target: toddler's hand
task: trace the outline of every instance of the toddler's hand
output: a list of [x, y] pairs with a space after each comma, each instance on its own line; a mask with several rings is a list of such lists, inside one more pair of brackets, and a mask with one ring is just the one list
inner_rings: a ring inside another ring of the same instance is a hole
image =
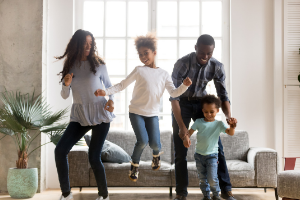
[[107, 93], [103, 90], [99, 89], [97, 90], [96, 90], [94, 94], [96, 95], [94, 96], [105, 96], [106, 94]]
[[183, 82], [184, 85], [189, 86], [193, 83], [192, 82], [190, 78], [188, 76]]
[[186, 136], [183, 141], [184, 146], [187, 148], [189, 148], [191, 144], [190, 138], [187, 136]]
[[73, 76], [73, 73], [69, 74], [67, 74], [64, 78], [64, 82], [65, 86], [69, 86], [71, 84]]
[[229, 124], [231, 128], [236, 128], [237, 124], [237, 119], [233, 118], [229, 118], [228, 120], [227, 118], [227, 123]]

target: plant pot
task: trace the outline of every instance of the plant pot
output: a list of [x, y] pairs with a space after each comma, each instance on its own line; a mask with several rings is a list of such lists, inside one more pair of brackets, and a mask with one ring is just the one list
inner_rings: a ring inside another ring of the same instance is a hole
[[7, 181], [7, 187], [9, 195], [13, 198], [31, 198], [34, 196], [37, 191], [38, 187], [38, 172], [37, 168], [20, 169], [16, 168], [10, 168], [8, 172]]

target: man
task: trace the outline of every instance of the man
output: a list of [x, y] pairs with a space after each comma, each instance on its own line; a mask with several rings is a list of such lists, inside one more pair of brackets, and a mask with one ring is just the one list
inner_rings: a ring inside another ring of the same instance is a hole
[[[195, 48], [195, 52], [189, 54], [180, 59], [175, 63], [172, 75], [173, 82], [176, 87], [180, 86], [185, 77], [189, 77], [192, 80], [192, 84], [185, 93], [179, 97], [170, 99], [172, 106], [172, 120], [175, 156], [176, 196], [175, 200], [186, 200], [187, 194], [188, 180], [187, 159], [186, 161], [187, 151], [183, 144], [183, 139], [189, 135], [187, 129], [192, 118], [194, 122], [198, 118], [204, 118], [199, 98], [207, 94], [205, 89], [207, 84], [210, 80], [213, 80], [217, 91], [218, 96], [222, 102], [222, 110], [226, 117], [227, 121], [231, 118], [230, 105], [225, 85], [225, 72], [223, 64], [212, 57], [215, 46], [215, 40], [209, 35], [201, 35], [198, 39]], [[221, 197], [228, 200], [236, 200], [233, 196], [231, 190], [231, 185], [222, 145], [220, 138], [219, 141], [219, 150], [218, 159], [219, 163], [218, 168], [218, 175], [221, 192]]]

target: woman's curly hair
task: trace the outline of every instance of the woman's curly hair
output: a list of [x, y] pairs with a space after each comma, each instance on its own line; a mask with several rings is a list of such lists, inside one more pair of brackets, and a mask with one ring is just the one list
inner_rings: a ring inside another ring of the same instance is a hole
[[91, 72], [96, 73], [96, 67], [97, 67], [101, 64], [105, 64], [104, 60], [98, 56], [98, 54], [95, 40], [92, 33], [91, 32], [80, 29], [79, 28], [74, 34], [70, 40], [63, 55], [61, 56], [55, 57], [55, 58], [60, 60], [66, 57], [66, 58], [64, 62], [63, 70], [57, 75], [62, 75], [61, 81], [62, 81], [64, 77], [68, 74], [70, 70], [75, 63], [76, 62], [80, 62], [84, 53], [84, 49], [86, 42], [86, 36], [90, 35], [92, 38], [92, 42], [91, 46], [90, 53], [87, 57], [87, 61], [88, 60], [90, 64], [90, 68]]
[[156, 51], [157, 47], [157, 38], [155, 33], [151, 32], [150, 32], [145, 36], [137, 36], [134, 41], [135, 42], [136, 50], [138, 51], [140, 47], [146, 47], [152, 50], [153, 52]]

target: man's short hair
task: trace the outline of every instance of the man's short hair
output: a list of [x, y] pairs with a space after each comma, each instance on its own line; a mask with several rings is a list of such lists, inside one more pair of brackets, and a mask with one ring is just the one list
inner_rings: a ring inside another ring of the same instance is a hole
[[215, 42], [213, 37], [207, 34], [204, 34], [200, 36], [197, 41], [197, 45], [201, 44], [206, 45], [214, 45], [215, 48]]

